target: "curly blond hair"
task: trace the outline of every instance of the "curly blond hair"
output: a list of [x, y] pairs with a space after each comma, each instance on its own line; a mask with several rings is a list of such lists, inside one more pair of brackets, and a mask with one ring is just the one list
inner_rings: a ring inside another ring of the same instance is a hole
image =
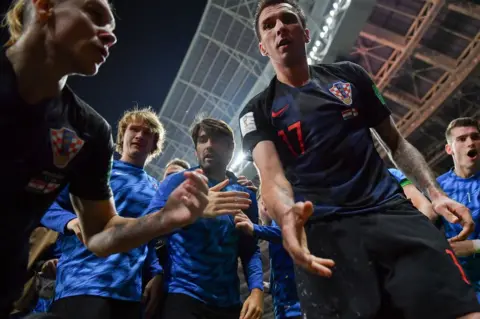
[[129, 124], [136, 122], [142, 122], [147, 125], [155, 137], [154, 146], [149, 156], [148, 161], [152, 160], [162, 152], [165, 135], [165, 130], [163, 125], [160, 121], [157, 115], [154, 110], [150, 107], [140, 109], [136, 107], [134, 109], [126, 111], [122, 117], [118, 124], [118, 128], [116, 146], [116, 151], [122, 155], [123, 149], [123, 144], [125, 132]]
[[19, 0], [14, 0], [11, 4], [9, 9], [6, 14], [2, 22], [2, 27], [7, 27], [10, 35], [10, 37], [5, 46], [10, 46], [16, 43], [22, 34], [24, 30], [24, 26], [29, 22], [30, 17], [32, 13], [31, 11], [32, 7], [31, 1]]

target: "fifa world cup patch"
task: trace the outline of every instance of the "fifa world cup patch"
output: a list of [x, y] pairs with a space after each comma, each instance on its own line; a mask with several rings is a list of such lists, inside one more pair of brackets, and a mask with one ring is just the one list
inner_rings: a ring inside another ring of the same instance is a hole
[[334, 83], [330, 88], [329, 91], [332, 94], [346, 105], [351, 105], [353, 101], [351, 84], [347, 82], [340, 82], [342, 81]]
[[244, 137], [249, 133], [257, 130], [256, 126], [253, 112], [248, 112], [240, 118], [240, 127], [241, 133], [243, 138]]
[[54, 165], [59, 168], [65, 168], [68, 164], [78, 153], [84, 145], [84, 141], [78, 137], [75, 131], [64, 127], [60, 129], [50, 129], [50, 135], [52, 147]]

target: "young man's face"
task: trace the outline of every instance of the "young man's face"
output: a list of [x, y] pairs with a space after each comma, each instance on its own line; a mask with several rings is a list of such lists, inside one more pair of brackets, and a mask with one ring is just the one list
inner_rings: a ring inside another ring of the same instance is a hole
[[456, 127], [451, 130], [450, 135], [449, 144], [446, 145], [446, 152], [453, 157], [455, 164], [464, 167], [472, 167], [478, 164], [478, 161], [480, 161], [480, 133], [476, 127]]
[[198, 135], [196, 149], [196, 153], [200, 167], [208, 171], [209, 170], [221, 167], [226, 168], [232, 157], [233, 151], [233, 142], [230, 137], [223, 135], [219, 135], [209, 134], [202, 129], [201, 129]]
[[147, 124], [142, 121], [136, 121], [129, 124], [126, 129], [124, 134], [123, 145], [123, 149], [122, 156], [127, 154], [129, 158], [136, 159], [146, 159], [152, 152], [154, 148], [155, 144], [155, 135], [150, 129]]
[[310, 41], [309, 30], [303, 28], [301, 21], [291, 5], [283, 3], [265, 7], [260, 14], [258, 25], [258, 31], [260, 38], [259, 48], [262, 54], [269, 57], [271, 60], [283, 65], [295, 64], [302, 59], [306, 60], [306, 51], [305, 44]]

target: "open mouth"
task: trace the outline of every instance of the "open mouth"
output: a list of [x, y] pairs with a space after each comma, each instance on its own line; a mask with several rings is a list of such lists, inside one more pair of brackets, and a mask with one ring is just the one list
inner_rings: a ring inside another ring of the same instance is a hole
[[277, 46], [277, 47], [281, 47], [287, 45], [288, 45], [292, 42], [290, 40], [286, 39], [282, 39]]
[[474, 158], [478, 155], [478, 151], [476, 149], [472, 149], [467, 152], [467, 156], [471, 157], [469, 158]]

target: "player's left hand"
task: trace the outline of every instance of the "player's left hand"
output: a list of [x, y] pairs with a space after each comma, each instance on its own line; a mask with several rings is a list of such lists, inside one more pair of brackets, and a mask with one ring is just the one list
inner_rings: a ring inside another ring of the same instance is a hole
[[163, 276], [161, 275], [157, 275], [149, 281], [145, 287], [142, 298], [142, 302], [145, 307], [145, 314], [144, 318], [149, 319], [154, 318], [159, 304], [161, 303], [162, 294]]
[[296, 202], [289, 211], [282, 216], [281, 225], [283, 244], [285, 248], [295, 263], [300, 266], [311, 272], [324, 277], [331, 277], [332, 273], [331, 269], [335, 264], [333, 260], [321, 258], [312, 255], [308, 249], [306, 234], [304, 228], [306, 222], [313, 212], [313, 204], [309, 201], [305, 202]]
[[452, 223], [456, 223], [461, 224], [463, 228], [461, 232], [456, 236], [449, 239], [450, 243], [464, 240], [474, 231], [475, 225], [472, 218], [471, 214], [468, 208], [461, 204], [451, 199], [445, 195], [441, 195], [432, 199], [432, 206], [436, 213], [444, 217], [448, 222]]
[[234, 220], [236, 228], [241, 230], [247, 234], [251, 236], [253, 236], [254, 229], [253, 224], [249, 217], [242, 212], [235, 215]]
[[55, 280], [56, 276], [57, 269], [58, 259], [50, 259], [52, 260], [48, 260], [42, 265], [41, 270], [40, 272], [43, 277]]
[[256, 193], [258, 190], [258, 188], [254, 185], [252, 181], [249, 180], [244, 176], [243, 175], [238, 177], [237, 182], [241, 185], [251, 190]]
[[463, 241], [459, 241], [453, 242], [452, 241], [451, 246], [456, 256], [461, 257], [467, 257], [472, 255], [475, 254], [475, 250], [473, 241], [471, 240], [465, 240]]
[[250, 294], [250, 295], [246, 300], [243, 305], [241, 310], [239, 319], [261, 319], [263, 314], [264, 306], [264, 297], [263, 292], [259, 289], [253, 289]]

